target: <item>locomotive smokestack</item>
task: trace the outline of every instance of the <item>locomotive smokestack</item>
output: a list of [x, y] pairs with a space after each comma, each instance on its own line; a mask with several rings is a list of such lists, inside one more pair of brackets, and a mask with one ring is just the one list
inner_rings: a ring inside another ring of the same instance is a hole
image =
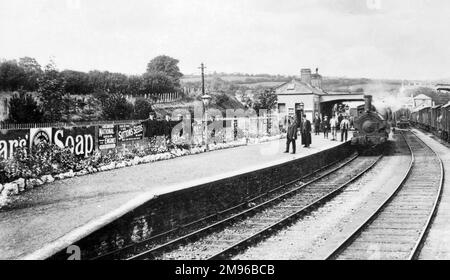
[[372, 96], [370, 95], [366, 95], [364, 96], [365, 104], [365, 111], [367, 112], [371, 111], [372, 105]]

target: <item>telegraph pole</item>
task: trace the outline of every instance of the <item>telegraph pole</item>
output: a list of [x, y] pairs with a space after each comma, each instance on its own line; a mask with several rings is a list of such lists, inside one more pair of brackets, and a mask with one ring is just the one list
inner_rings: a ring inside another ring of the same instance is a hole
[[206, 68], [203, 63], [201, 63], [201, 67], [198, 68], [201, 69], [202, 83], [202, 95], [205, 95], [205, 89], [204, 74], [204, 69]]

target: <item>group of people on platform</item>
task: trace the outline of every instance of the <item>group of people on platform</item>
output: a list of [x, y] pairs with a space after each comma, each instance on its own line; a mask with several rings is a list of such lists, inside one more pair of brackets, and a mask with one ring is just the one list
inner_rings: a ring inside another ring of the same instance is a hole
[[150, 138], [156, 136], [165, 136], [166, 139], [171, 139], [171, 134], [173, 127], [179, 123], [179, 121], [172, 121], [170, 117], [170, 115], [165, 115], [165, 116], [163, 120], [157, 120], [156, 115], [156, 113], [152, 112], [151, 112], [148, 119], [142, 122], [145, 128], [145, 135], [144, 135], [146, 138]]
[[341, 114], [338, 116], [333, 116], [329, 120], [327, 115], [322, 120], [317, 112], [312, 123], [306, 118], [305, 114], [301, 119], [301, 124], [299, 125], [296, 120], [292, 117], [288, 118], [287, 138], [286, 149], [285, 153], [289, 153], [290, 147], [292, 144], [292, 154], [296, 154], [296, 141], [298, 137], [298, 130], [300, 127], [302, 145], [308, 149], [312, 143], [311, 139], [312, 125], [313, 123], [314, 131], [315, 135], [319, 135], [322, 130], [325, 139], [329, 139], [329, 133], [331, 132], [332, 141], [337, 141], [337, 132], [339, 129], [341, 136], [341, 142], [346, 142], [348, 139], [348, 132], [351, 128], [351, 124], [348, 116], [344, 116]]
[[309, 148], [312, 143], [311, 136], [312, 129], [311, 122], [306, 118], [306, 114], [301, 118], [301, 122], [300, 126], [293, 117], [288, 118], [287, 138], [286, 149], [285, 153], [289, 153], [290, 147], [292, 144], [292, 154], [296, 154], [296, 141], [298, 137], [298, 127], [301, 131], [301, 142], [304, 147]]

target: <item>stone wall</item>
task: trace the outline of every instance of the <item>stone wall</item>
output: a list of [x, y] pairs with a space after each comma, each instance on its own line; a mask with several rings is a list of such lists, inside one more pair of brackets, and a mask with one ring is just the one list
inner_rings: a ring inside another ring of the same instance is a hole
[[[352, 147], [347, 143], [319, 153], [278, 165], [205, 184], [162, 195], [151, 200], [84, 238], [75, 244], [82, 249], [82, 259], [86, 259], [121, 247], [188, 223], [229, 208], [283, 184], [297, 179], [337, 160], [343, 159], [352, 153]], [[58, 259], [67, 259], [65, 249], [51, 258]]]

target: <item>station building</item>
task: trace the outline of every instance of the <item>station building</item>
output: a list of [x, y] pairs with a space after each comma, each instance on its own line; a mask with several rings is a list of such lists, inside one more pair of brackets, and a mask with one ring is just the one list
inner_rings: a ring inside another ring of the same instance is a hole
[[317, 67], [315, 73], [311, 73], [311, 69], [301, 69], [300, 79], [294, 79], [275, 88], [274, 91], [277, 96], [277, 105], [276, 109], [280, 120], [280, 126], [286, 126], [287, 117], [296, 117], [298, 120], [302, 114], [305, 114], [307, 119], [312, 121], [317, 112], [322, 119], [325, 116], [331, 117], [333, 113], [333, 107], [337, 104], [345, 102], [364, 101], [364, 94], [360, 93], [344, 92], [326, 92], [322, 87], [322, 77], [319, 72]]
[[302, 69], [301, 71], [300, 80], [294, 79], [279, 86], [274, 89], [275, 93], [277, 96], [277, 111], [280, 116], [285, 116], [294, 117], [302, 112], [306, 115], [309, 120], [311, 120], [317, 111], [320, 115], [320, 97], [326, 94], [322, 89], [322, 77], [318, 72], [317, 68], [315, 74], [311, 74], [311, 69]]
[[421, 94], [413, 98], [413, 106], [414, 108], [421, 107], [429, 107], [434, 106], [434, 103], [431, 98], [423, 94]]

